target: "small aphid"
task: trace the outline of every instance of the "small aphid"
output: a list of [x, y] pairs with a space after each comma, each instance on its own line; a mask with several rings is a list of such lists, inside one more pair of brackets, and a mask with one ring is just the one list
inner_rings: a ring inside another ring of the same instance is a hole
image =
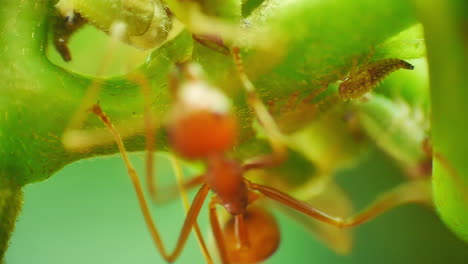
[[339, 93], [342, 99], [354, 99], [358, 98], [375, 88], [386, 76], [399, 69], [404, 69], [413, 70], [414, 66], [405, 61], [399, 59], [393, 58], [389, 58], [371, 62], [353, 72], [350, 73], [339, 86]]

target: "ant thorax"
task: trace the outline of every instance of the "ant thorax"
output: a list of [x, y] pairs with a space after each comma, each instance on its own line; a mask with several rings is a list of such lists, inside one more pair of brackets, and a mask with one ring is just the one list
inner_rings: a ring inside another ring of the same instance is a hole
[[243, 171], [239, 163], [234, 160], [228, 159], [222, 156], [212, 156], [207, 161], [208, 170], [206, 176], [207, 181], [210, 185], [212, 190], [216, 193], [220, 202], [227, 211], [232, 215], [236, 215], [245, 213], [248, 203], [248, 191], [242, 176]]

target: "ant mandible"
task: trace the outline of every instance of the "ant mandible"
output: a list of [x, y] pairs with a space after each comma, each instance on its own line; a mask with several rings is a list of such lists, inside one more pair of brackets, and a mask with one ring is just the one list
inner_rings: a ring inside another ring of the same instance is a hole
[[[236, 145], [237, 133], [237, 121], [230, 109], [229, 100], [220, 92], [201, 78], [201, 68], [196, 64], [184, 62], [177, 65], [178, 72], [172, 76], [169, 83], [175, 98], [175, 101], [168, 117], [167, 128], [170, 144], [179, 155], [187, 159], [202, 160], [206, 165], [206, 172], [190, 181], [187, 186], [201, 185], [190, 207], [174, 250], [169, 253], [164, 246], [158, 230], [154, 224], [137, 173], [129, 159], [121, 137], [109, 118], [97, 104], [92, 107], [92, 112], [100, 118], [111, 132], [123, 158], [136, 193], [146, 223], [156, 246], [164, 259], [169, 262], [175, 261], [181, 253], [191, 230], [194, 226], [202, 206], [210, 190], [214, 192], [209, 207], [210, 223], [222, 263], [257, 263], [265, 260], [274, 253], [278, 246], [280, 239], [278, 227], [273, 217], [266, 211], [252, 204], [262, 195], [318, 220], [341, 228], [356, 226], [391, 208], [405, 203], [425, 200], [420, 193], [415, 193], [413, 188], [404, 186], [385, 194], [372, 205], [355, 216], [346, 219], [329, 215], [274, 188], [252, 182], [243, 177], [248, 170], [263, 169], [276, 166], [284, 160], [286, 151], [282, 139], [282, 135], [263, 104], [256, 94], [254, 88], [243, 71], [238, 48], [232, 50], [241, 81], [246, 89], [250, 104], [267, 133], [273, 150], [271, 154], [253, 159], [242, 164], [240, 161], [227, 157], [226, 152]], [[217, 214], [217, 205], [223, 206], [232, 217], [222, 230]]]

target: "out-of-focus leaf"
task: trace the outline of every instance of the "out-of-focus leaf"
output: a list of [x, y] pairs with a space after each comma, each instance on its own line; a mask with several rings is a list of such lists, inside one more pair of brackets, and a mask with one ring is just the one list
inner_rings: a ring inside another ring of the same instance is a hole
[[465, 136], [468, 128], [466, 120], [468, 91], [466, 87], [468, 80], [468, 23], [468, 2], [462, 0], [444, 1], [439, 0], [431, 2], [416, 0], [417, 5], [425, 31], [431, 86], [431, 100], [432, 114], [431, 131], [434, 153], [433, 184], [435, 204], [442, 218], [450, 228], [456, 232], [463, 240], [468, 241], [468, 166], [466, 160], [468, 153], [468, 141]]

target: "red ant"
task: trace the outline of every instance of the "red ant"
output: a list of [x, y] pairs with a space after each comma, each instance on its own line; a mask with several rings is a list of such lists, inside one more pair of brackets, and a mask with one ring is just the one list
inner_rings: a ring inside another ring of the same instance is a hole
[[[253, 87], [242, 69], [238, 49], [234, 49], [233, 53], [238, 67], [239, 76], [247, 91], [250, 104], [267, 133], [273, 150], [272, 154], [256, 158], [242, 164], [237, 160], [227, 157], [226, 152], [235, 146], [237, 134], [237, 120], [230, 110], [228, 99], [216, 89], [201, 79], [201, 71], [197, 64], [183, 63], [178, 65], [178, 76], [171, 79], [170, 84], [175, 96], [175, 101], [169, 116], [167, 127], [170, 144], [176, 152], [184, 158], [202, 160], [206, 165], [206, 172], [189, 181], [186, 186], [202, 185], [197, 193], [189, 210], [174, 250], [170, 254], [166, 249], [151, 216], [137, 173], [130, 162], [120, 134], [114, 127], [111, 121], [98, 105], [92, 106], [92, 112], [100, 118], [111, 132], [118, 146], [135, 189], [143, 215], [154, 242], [164, 259], [170, 262], [175, 261], [182, 251], [189, 234], [196, 221], [201, 208], [210, 190], [214, 193], [211, 199], [209, 212], [211, 226], [222, 263], [254, 263], [264, 261], [276, 251], [280, 239], [278, 227], [274, 219], [269, 213], [252, 204], [262, 195], [318, 220], [341, 228], [356, 226], [378, 215], [384, 211], [401, 204], [411, 202], [427, 201], [427, 192], [414, 192], [414, 184], [422, 184], [417, 182], [402, 186], [385, 194], [372, 205], [354, 217], [345, 219], [331, 216], [274, 188], [254, 183], [242, 176], [249, 170], [274, 167], [285, 159], [286, 150], [282, 136], [262, 102], [257, 97]], [[232, 217], [222, 230], [217, 213], [217, 205], [224, 207]], [[421, 189], [427, 190], [425, 184]]]

